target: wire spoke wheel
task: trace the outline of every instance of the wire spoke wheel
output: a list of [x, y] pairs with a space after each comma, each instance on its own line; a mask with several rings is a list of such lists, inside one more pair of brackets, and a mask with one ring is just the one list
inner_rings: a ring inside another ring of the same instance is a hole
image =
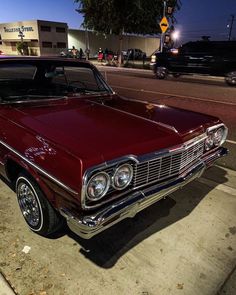
[[30, 186], [23, 182], [19, 182], [17, 189], [17, 193], [19, 205], [22, 213], [28, 224], [33, 227], [37, 227], [40, 221], [40, 212], [38, 203], [35, 194], [32, 190]]

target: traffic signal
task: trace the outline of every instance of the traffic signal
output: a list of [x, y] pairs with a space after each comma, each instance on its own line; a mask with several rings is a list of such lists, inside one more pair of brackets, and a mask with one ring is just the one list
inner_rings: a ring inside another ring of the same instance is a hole
[[170, 6], [167, 6], [166, 13], [169, 17], [170, 16], [172, 15], [174, 11], [174, 7]]

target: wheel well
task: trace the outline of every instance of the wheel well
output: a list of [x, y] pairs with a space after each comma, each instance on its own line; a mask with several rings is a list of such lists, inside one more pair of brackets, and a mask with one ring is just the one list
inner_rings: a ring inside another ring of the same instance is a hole
[[27, 173], [27, 170], [25, 169], [20, 165], [13, 160], [9, 159], [8, 158], [6, 165], [6, 172], [7, 176], [12, 183], [15, 183], [16, 180], [18, 175], [23, 172]]

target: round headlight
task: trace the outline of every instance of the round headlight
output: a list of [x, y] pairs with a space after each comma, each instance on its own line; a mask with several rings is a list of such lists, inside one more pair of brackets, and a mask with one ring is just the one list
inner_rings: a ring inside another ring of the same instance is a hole
[[214, 136], [212, 132], [211, 135], [210, 133], [205, 141], [205, 150], [207, 151], [211, 149], [214, 145]]
[[87, 198], [92, 201], [96, 201], [102, 198], [107, 192], [109, 188], [110, 184], [110, 179], [108, 174], [104, 172], [100, 172], [93, 176], [89, 181], [87, 185]]
[[112, 180], [113, 178], [113, 187], [118, 190], [121, 190], [127, 187], [130, 183], [133, 177], [133, 169], [131, 165], [129, 164], [124, 164], [117, 168], [117, 169], [114, 174]]
[[221, 143], [223, 139], [224, 135], [224, 129], [222, 128], [220, 128], [216, 130], [213, 134], [213, 138], [214, 144], [215, 146], [219, 146]]

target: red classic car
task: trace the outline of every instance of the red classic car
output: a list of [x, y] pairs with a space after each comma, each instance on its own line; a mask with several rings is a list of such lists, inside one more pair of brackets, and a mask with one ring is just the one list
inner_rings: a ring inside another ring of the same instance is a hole
[[211, 165], [219, 158], [227, 154], [227, 150], [222, 145], [227, 137], [227, 127], [217, 118], [176, 108], [120, 97], [114, 93], [94, 66], [87, 62], [57, 58], [4, 57], [0, 61], [0, 175], [14, 185], [21, 212], [30, 229], [39, 234], [47, 236], [58, 230], [65, 220], [72, 231], [84, 238], [90, 238], [125, 218], [132, 217], [137, 213], [200, 176], [207, 167]]

